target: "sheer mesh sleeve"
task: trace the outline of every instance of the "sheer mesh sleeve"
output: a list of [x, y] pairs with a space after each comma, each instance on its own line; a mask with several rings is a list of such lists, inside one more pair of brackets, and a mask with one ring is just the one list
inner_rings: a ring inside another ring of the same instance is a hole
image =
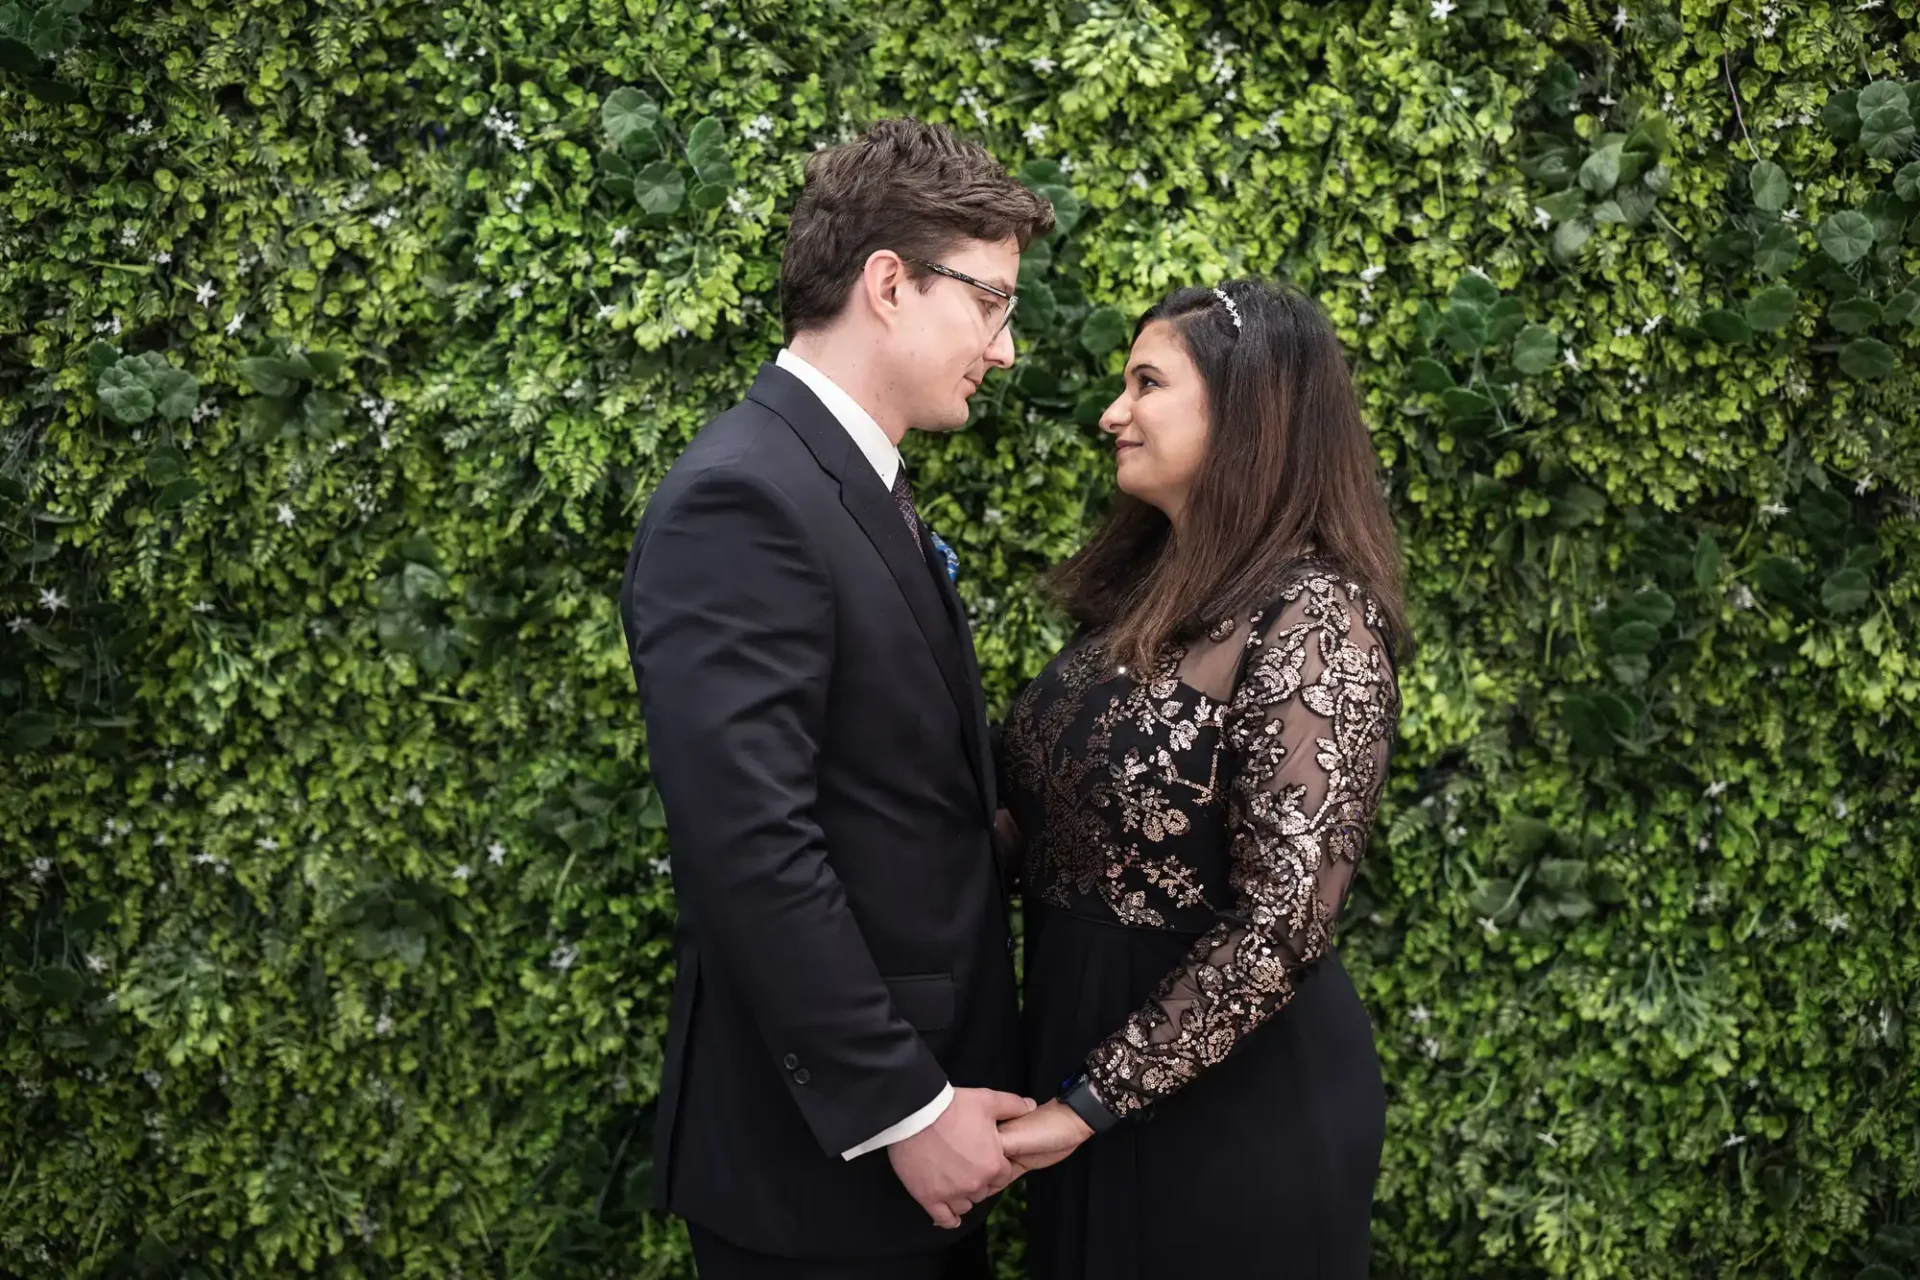
[[1090, 1055], [1086, 1068], [1103, 1103], [1123, 1115], [1169, 1096], [1232, 1050], [1291, 1000], [1297, 979], [1326, 951], [1381, 794], [1400, 705], [1380, 613], [1361, 587], [1317, 571], [1296, 581], [1273, 607], [1254, 617], [1226, 723], [1226, 764], [1233, 771], [1228, 803], [1234, 907], [1196, 941], [1185, 963], [1163, 980], [1148, 1003]]

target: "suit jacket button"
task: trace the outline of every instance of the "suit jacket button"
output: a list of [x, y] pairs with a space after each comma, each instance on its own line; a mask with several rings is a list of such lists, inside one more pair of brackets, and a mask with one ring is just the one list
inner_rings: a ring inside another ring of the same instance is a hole
[[788, 1053], [783, 1060], [783, 1067], [790, 1072], [795, 1070], [799, 1065], [799, 1060], [796, 1054]]
[[811, 1077], [809, 1071], [804, 1068], [800, 1068], [793, 1073], [793, 1078], [796, 1084], [803, 1086], [809, 1083]]

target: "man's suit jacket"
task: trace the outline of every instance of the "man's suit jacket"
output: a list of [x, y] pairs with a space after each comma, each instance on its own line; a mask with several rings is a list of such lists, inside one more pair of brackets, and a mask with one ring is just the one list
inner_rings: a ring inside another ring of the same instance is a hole
[[951, 1244], [897, 1181], [884, 1150], [846, 1161], [841, 1155], [932, 1101], [945, 1084], [1018, 1090], [1017, 1013], [1005, 903], [989, 839], [995, 786], [973, 644], [959, 600], [846, 430], [794, 374], [766, 363], [744, 402], [706, 425], [648, 501], [628, 563], [620, 599], [656, 783], [665, 806], [678, 908], [677, 972], [656, 1128], [656, 1201], [746, 1248], [790, 1257], [879, 1257]]

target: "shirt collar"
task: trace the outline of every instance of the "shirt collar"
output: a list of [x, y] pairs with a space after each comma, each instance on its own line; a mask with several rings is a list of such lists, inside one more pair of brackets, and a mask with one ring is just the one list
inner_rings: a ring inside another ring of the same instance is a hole
[[849, 395], [826, 375], [784, 346], [777, 354], [775, 363], [801, 380], [821, 401], [852, 438], [886, 487], [891, 490], [901, 464], [898, 450], [875, 420]]

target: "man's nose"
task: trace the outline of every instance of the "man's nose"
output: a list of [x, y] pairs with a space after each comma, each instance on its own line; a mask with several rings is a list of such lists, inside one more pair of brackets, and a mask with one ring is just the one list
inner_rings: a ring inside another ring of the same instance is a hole
[[986, 353], [987, 364], [1003, 368], [1011, 368], [1015, 360], [1015, 348], [1011, 325], [1009, 323], [996, 334]]

